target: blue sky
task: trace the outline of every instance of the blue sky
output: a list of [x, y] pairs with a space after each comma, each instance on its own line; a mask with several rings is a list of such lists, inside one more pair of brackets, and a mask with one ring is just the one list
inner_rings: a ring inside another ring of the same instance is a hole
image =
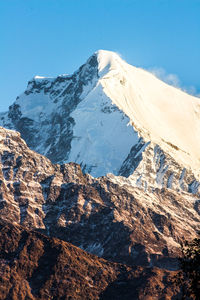
[[5, 111], [18, 95], [23, 92], [29, 79], [36, 75], [47, 76], [54, 76], [65, 73], [73, 73], [95, 50], [102, 49], [116, 51], [128, 62], [134, 65], [149, 69], [158, 69], [162, 76], [169, 78], [168, 74], [177, 74], [173, 78], [178, 81], [181, 86], [200, 94], [200, 0], [0, 0], [0, 111]]

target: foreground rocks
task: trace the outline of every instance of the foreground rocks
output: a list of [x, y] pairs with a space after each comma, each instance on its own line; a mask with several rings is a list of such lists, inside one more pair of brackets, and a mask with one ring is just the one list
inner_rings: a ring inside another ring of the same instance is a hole
[[0, 222], [0, 299], [19, 299], [23, 300], [44, 299], [122, 299], [171, 299], [172, 295], [180, 295], [178, 289], [173, 285], [172, 280], [175, 272], [162, 270], [155, 268], [129, 267], [125, 265], [115, 263], [111, 263], [88, 253], [76, 247], [69, 243], [53, 238], [49, 238], [39, 233], [28, 230], [21, 226]]

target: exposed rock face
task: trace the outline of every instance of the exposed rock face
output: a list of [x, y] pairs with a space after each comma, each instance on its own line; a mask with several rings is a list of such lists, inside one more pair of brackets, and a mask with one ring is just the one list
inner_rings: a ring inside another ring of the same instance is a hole
[[0, 298], [17, 300], [56, 299], [122, 299], [126, 300], [133, 299], [151, 299], [151, 297], [156, 297], [156, 299], [170, 299], [172, 295], [180, 295], [179, 290], [170, 282], [174, 272], [165, 271], [155, 268], [129, 267], [121, 264], [111, 263], [88, 253], [70, 244], [57, 239], [47, 237], [39, 233], [27, 230], [23, 227], [19, 225], [13, 225], [0, 221]]
[[185, 239], [191, 239], [199, 229], [199, 200], [187, 193], [180, 194], [168, 189], [157, 189], [153, 192], [146, 192], [138, 188], [116, 183], [121, 178], [113, 176], [94, 178], [87, 174], [83, 174], [79, 165], [75, 164], [54, 165], [46, 158], [29, 149], [26, 144], [20, 137], [20, 133], [0, 128], [0, 197], [1, 219], [7, 221], [23, 225], [28, 229], [34, 229], [44, 233], [72, 243], [89, 252], [115, 262], [126, 263], [130, 265], [156, 266], [171, 270], [177, 268], [177, 256], [180, 252], [180, 242]]
[[156, 188], [168, 188], [175, 191], [180, 192], [186, 192], [199, 196], [199, 192], [200, 182], [196, 178], [194, 174], [191, 169], [188, 169], [181, 165], [176, 162], [171, 155], [161, 149], [157, 144], [151, 143], [145, 144], [142, 140], [137, 146], [132, 149], [127, 158], [124, 162], [118, 174], [125, 178], [121, 178], [121, 183], [127, 184], [141, 188], [142, 188], [146, 191], [152, 191]]

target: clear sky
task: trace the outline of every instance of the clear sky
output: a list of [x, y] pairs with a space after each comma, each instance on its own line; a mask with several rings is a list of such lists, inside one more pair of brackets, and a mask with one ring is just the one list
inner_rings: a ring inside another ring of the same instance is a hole
[[[168, 74], [176, 74], [180, 80], [179, 85], [190, 90], [192, 86], [195, 93], [200, 93], [200, 0], [0, 0], [0, 111], [5, 111], [18, 95], [24, 91], [28, 80], [36, 75], [47, 76], [56, 76], [60, 74], [72, 73], [94, 52], [99, 49], [111, 50], [120, 53], [122, 57], [131, 64], [149, 69], [164, 69], [159, 71], [164, 78]], [[176, 77], [171, 77], [178, 81]]]

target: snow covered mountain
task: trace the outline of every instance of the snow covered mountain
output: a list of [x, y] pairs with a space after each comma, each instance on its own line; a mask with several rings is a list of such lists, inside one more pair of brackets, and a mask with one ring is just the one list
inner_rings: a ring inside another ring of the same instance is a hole
[[84, 172], [87, 172], [94, 176], [101, 176], [110, 173], [124, 177], [116, 177], [109, 175], [112, 180], [122, 184], [133, 184], [145, 188], [166, 187], [191, 192], [195, 194], [199, 194], [200, 166], [200, 99], [189, 95], [163, 82], [150, 73], [142, 69], [131, 66], [121, 59], [116, 53], [100, 50], [92, 55], [84, 65], [72, 75], [63, 75], [56, 78], [47, 78], [36, 76], [29, 83], [26, 91], [18, 97], [7, 113], [0, 113], [0, 125], [10, 129], [14, 129], [20, 132], [30, 148], [50, 158], [54, 163], [75, 162], [80, 164]]

